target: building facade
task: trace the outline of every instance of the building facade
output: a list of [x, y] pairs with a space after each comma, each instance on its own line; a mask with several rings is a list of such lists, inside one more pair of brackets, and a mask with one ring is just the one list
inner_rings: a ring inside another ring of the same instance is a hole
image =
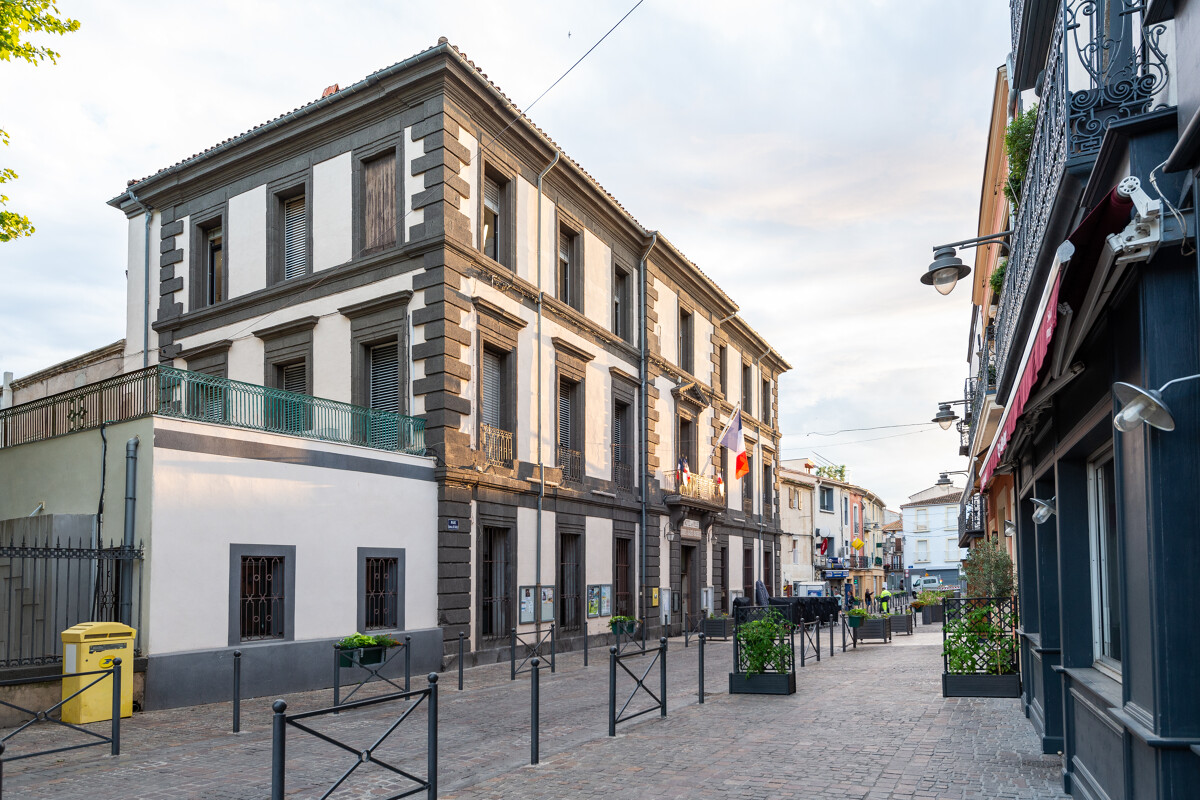
[[914, 578], [931, 577], [939, 578], [944, 585], [958, 587], [960, 580], [960, 566], [965, 553], [959, 545], [959, 506], [963, 490], [957, 487], [936, 485], [910, 496], [909, 502], [901, 506], [902, 520], [903, 550], [906, 561], [906, 588], [912, 589]]
[[805, 462], [805, 469], [797, 469], [786, 465], [781, 466], [779, 475], [782, 495], [780, 513], [782, 529], [784, 533], [784, 562], [782, 568], [782, 576], [785, 587], [791, 587], [794, 593], [796, 583], [820, 583], [821, 579], [814, 570], [814, 505], [816, 478], [807, 468], [809, 462]]
[[[977, 262], [971, 335], [977, 354], [968, 385], [963, 448], [971, 460], [962, 541], [1012, 537], [1017, 565], [1023, 705], [1046, 753], [1063, 754], [1063, 788], [1077, 798], [1190, 796], [1200, 776], [1200, 702], [1192, 688], [1200, 675], [1200, 646], [1185, 624], [1200, 555], [1192, 537], [1178, 535], [1196, 517], [1200, 422], [1196, 375], [1200, 372], [1200, 291], [1194, 234], [1200, 131], [1200, 5], [1193, 1], [1012, 2], [1012, 50], [1005, 86], [998, 86], [985, 174], [1016, 189], [1004, 211], [985, 180], [979, 234], [999, 234], [1008, 244], [1007, 262]], [[1019, 115], [1034, 121], [1027, 171], [1014, 181], [996, 152], [1000, 126]], [[1003, 265], [1003, 277], [983, 284]]]
[[[614, 613], [643, 618], [650, 635], [677, 631], [763, 581], [773, 594], [781, 588], [778, 386], [788, 363], [737, 314], [737, 304], [662, 235], [646, 229], [502, 95], [460, 51], [443, 41], [415, 56], [139, 181], [109, 202], [128, 217], [128, 304], [123, 373], [173, 388], [175, 400], [133, 413], [155, 429], [139, 435], [156, 456], [154, 490], [186, 483], [187, 469], [200, 469], [237, 498], [211, 499], [211, 513], [139, 517], [150, 587], [200, 563], [210, 584], [238, 586], [244, 566], [267, 558], [290, 588], [281, 641], [264, 641], [260, 649], [317, 646], [357, 629], [351, 588], [314, 619], [316, 598], [330, 594], [315, 568], [395, 549], [387, 584], [411, 612], [386, 630], [415, 636], [420, 665], [456, 650], [462, 632], [475, 660], [506, 658], [511, 631], [540, 635], [555, 626], [560, 649], [581, 646], [584, 635], [603, 636]], [[180, 620], [151, 589], [143, 644], [151, 674], [196, 667], [164, 629]], [[248, 641], [233, 610], [246, 602], [244, 587], [210, 601], [212, 631], [196, 659]], [[338, 513], [343, 483], [320, 477], [326, 468], [414, 482], [411, 496], [365, 479], [347, 501], [366, 491], [373, 501]], [[740, 481], [718, 437], [739, 408], [752, 470]], [[84, 422], [0, 451], [13, 465], [21, 449], [48, 446], [64, 431], [95, 446]], [[318, 469], [281, 484], [251, 466], [284, 462]], [[0, 518], [28, 513], [32, 484]], [[286, 504], [288, 524], [269, 524], [273, 504]], [[184, 433], [159, 419], [168, 412], [187, 418]], [[158, 481], [159, 464], [180, 470], [180, 478]], [[240, 517], [238, 510], [261, 499], [262, 511]], [[195, 534], [193, 524], [222, 531], [218, 537]], [[362, 449], [403, 451], [397, 456], [354, 453]], [[328, 512], [314, 513], [309, 500], [317, 495]]]

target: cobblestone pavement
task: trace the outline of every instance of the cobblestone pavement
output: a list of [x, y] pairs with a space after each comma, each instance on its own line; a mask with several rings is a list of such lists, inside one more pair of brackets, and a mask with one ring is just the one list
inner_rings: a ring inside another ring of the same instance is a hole
[[[607, 653], [593, 647], [590, 667], [583, 668], [581, 653], [559, 654], [557, 674], [544, 670], [541, 685], [541, 764], [529, 767], [529, 678], [509, 682], [507, 663], [466, 670], [466, 692], [456, 692], [456, 672], [440, 676], [439, 796], [459, 800], [490, 798], [891, 798], [1060, 798], [1060, 758], [1040, 755], [1037, 741], [1016, 700], [941, 698], [940, 627], [895, 637], [892, 644], [862, 644], [830, 658], [826, 638], [823, 660], [799, 670], [797, 694], [786, 698], [727, 694], [732, 645], [713, 641], [706, 650], [706, 703], [697, 705], [697, 647], [673, 638], [668, 651], [668, 718], [652, 713], [619, 727], [617, 738], [607, 738]], [[122, 755], [113, 759], [102, 747], [3, 764], [3, 798], [264, 798], [270, 794], [270, 697], [243, 701], [242, 734], [229, 734], [230, 704], [139, 714], [122, 726]], [[288, 731], [288, 796], [317, 797], [356, 761], [354, 756], [293, 728]], [[314, 727], [362, 749], [374, 742], [404, 709], [398, 703], [386, 703], [310, 720]], [[426, 714], [420, 706], [377, 751], [378, 757], [418, 775], [425, 775]], [[402, 790], [404, 782], [374, 764], [362, 765], [333, 797], [386, 797]], [[328, 690], [288, 696], [289, 713], [328, 706], [332, 693]], [[11, 740], [9, 754], [42, 745], [61, 734], [47, 726]], [[425, 679], [414, 677], [414, 689], [426, 685]], [[650, 681], [657, 688], [657, 665]]]

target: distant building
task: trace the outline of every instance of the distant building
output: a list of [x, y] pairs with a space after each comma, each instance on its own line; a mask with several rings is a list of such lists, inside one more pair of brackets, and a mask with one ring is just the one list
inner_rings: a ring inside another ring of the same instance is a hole
[[933, 576], [941, 579], [942, 583], [957, 586], [960, 579], [960, 565], [965, 552], [959, 545], [959, 504], [963, 490], [959, 487], [944, 487], [934, 486], [910, 496], [909, 502], [901, 506], [902, 517], [903, 551], [906, 562], [906, 588], [911, 588], [915, 577]]

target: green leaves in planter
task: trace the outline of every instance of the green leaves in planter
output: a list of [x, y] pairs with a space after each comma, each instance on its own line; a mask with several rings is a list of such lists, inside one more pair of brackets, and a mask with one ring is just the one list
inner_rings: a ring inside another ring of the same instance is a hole
[[778, 673], [789, 673], [792, 669], [792, 652], [788, 637], [790, 632], [789, 626], [778, 612], [771, 610], [763, 618], [739, 624], [736, 629], [737, 644], [740, 652], [739, 663], [745, 665], [745, 674], [761, 674], [769, 670]]
[[857, 617], [862, 617], [864, 618], [869, 616], [869, 612], [863, 608], [855, 608], [848, 611], [848, 616]]
[[609, 619], [610, 630], [615, 633], [623, 631], [631, 631], [637, 624], [638, 620], [629, 616], [619, 615], [615, 615]]
[[366, 647], [372, 647], [376, 645], [375, 637], [357, 632], [338, 641], [335, 646], [339, 649], [354, 649]]
[[1008, 126], [1005, 137], [1005, 141], [1009, 165], [1009, 174], [1004, 191], [1014, 211], [1020, 204], [1022, 186], [1029, 164], [1036, 127], [1038, 110], [1037, 104], [1033, 104], [1027, 111], [1016, 116]]

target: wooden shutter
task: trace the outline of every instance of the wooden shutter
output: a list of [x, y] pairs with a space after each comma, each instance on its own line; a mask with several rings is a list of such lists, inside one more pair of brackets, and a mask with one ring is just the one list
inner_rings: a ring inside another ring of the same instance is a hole
[[613, 441], [615, 457], [616, 462], [620, 463], [624, 460], [623, 445], [623, 432], [622, 428], [623, 424], [624, 409], [624, 405], [619, 405], [614, 409], [613, 428]]
[[502, 365], [500, 356], [484, 349], [481, 368], [482, 376], [482, 423], [502, 430], [501, 398], [502, 394]]
[[307, 394], [306, 370], [306, 366], [304, 362], [299, 362], [282, 367], [282, 387], [285, 391], [303, 394]]
[[485, 178], [484, 185], [484, 206], [498, 216], [500, 215], [500, 188], [498, 183], [494, 180], [490, 178]]
[[284, 280], [304, 276], [306, 269], [306, 201], [304, 195], [286, 201], [284, 207]]
[[559, 388], [559, 422], [558, 443], [561, 448], [572, 449], [571, 426], [571, 385], [562, 381]]
[[364, 193], [364, 248], [371, 249], [394, 245], [396, 241], [396, 168], [394, 153], [365, 163], [363, 167]]
[[371, 347], [369, 351], [369, 392], [368, 405], [370, 409], [396, 413], [400, 412], [398, 344], [393, 343]]

